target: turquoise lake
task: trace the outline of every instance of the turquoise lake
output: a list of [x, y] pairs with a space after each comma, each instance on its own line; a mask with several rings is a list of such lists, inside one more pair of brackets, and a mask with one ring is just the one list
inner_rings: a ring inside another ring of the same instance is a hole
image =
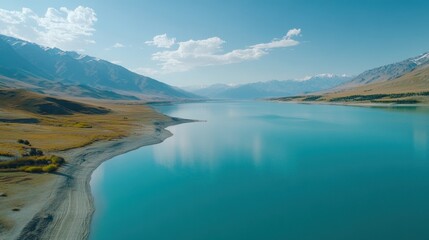
[[159, 111], [171, 116], [206, 121], [178, 125], [168, 128], [174, 135], [160, 144], [144, 147], [104, 162], [92, 175], [91, 186], [96, 208], [91, 229], [90, 240], [123, 239], [169, 240], [247, 240], [388, 239], [429, 239], [429, 108], [374, 108], [345, 106], [313, 105], [250, 101], [246, 102], [211, 102], [156, 106]]

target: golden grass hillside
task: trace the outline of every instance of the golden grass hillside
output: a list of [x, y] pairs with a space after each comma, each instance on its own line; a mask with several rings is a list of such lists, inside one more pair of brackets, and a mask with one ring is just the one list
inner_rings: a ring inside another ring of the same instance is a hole
[[[74, 100], [55, 99], [53, 102], [51, 97], [22, 90], [1, 90], [0, 105], [0, 152], [6, 154], [18, 155], [22, 151], [23, 145], [16, 142], [19, 139], [26, 139], [35, 147], [41, 149], [45, 152], [57, 151], [81, 147], [100, 140], [106, 140], [118, 138], [128, 135], [138, 128], [143, 128], [151, 126], [154, 121], [163, 121], [169, 119], [167, 116], [160, 114], [143, 104], [136, 103], [132, 104], [128, 103], [99, 102], [78, 102]], [[57, 110], [52, 111], [48, 108], [43, 111], [39, 111], [39, 104], [52, 104], [53, 108], [65, 110], [59, 113]], [[68, 107], [60, 104], [65, 102]]]
[[92, 106], [84, 103], [57, 98], [42, 95], [34, 93], [21, 89], [0, 89], [0, 106], [5, 109], [22, 110], [28, 112], [45, 115], [71, 115], [75, 113], [94, 114], [105, 114], [109, 112], [109, 110], [105, 108], [97, 106]]

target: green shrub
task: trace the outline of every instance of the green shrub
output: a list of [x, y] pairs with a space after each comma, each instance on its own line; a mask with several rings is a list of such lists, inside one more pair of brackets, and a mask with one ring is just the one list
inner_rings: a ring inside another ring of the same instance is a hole
[[24, 169], [26, 170], [23, 171], [30, 173], [39, 173], [43, 172], [43, 168], [38, 166], [30, 166]]
[[31, 173], [50, 172], [56, 171], [61, 165], [65, 163], [64, 158], [54, 155], [49, 156], [30, 156], [22, 157], [17, 159], [4, 161], [0, 161], [0, 169], [13, 170], [23, 171]]
[[0, 151], [0, 156], [9, 157], [14, 157], [14, 155], [12, 153], [8, 152], [6, 152]]
[[42, 150], [35, 148], [30, 148], [30, 151], [28, 153], [29, 156], [43, 156], [44, 154]]
[[30, 146], [31, 145], [29, 141], [27, 141], [29, 140], [19, 139], [16, 141], [20, 144], [22, 144]]
[[16, 168], [17, 170], [25, 172], [26, 170], [29, 166], [23, 166]]
[[50, 158], [50, 160], [52, 163], [61, 165], [65, 162], [64, 158], [54, 155], [53, 154]]
[[58, 168], [59, 167], [55, 164], [49, 164], [49, 165], [42, 167], [42, 171], [45, 172], [50, 173], [56, 171]]
[[82, 128], [92, 128], [92, 126], [86, 123], [80, 122], [78, 122], [74, 124], [73, 127]]

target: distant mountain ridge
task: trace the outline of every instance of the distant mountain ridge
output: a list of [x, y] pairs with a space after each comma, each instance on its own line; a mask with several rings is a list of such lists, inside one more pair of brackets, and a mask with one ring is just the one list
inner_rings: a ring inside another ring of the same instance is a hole
[[51, 85], [55, 85], [57, 91], [67, 93], [73, 95], [74, 91], [67, 91], [71, 87], [76, 88], [80, 91], [75, 92], [78, 97], [81, 92], [85, 92], [88, 97], [95, 97], [117, 99], [180, 99], [198, 98], [196, 95], [160, 82], [154, 79], [132, 72], [121, 66], [97, 58], [68, 51], [64, 51], [57, 48], [48, 48], [26, 41], [4, 35], [0, 35], [0, 75], [8, 78], [11, 85], [13, 79], [33, 86], [41, 91], [51, 91]]
[[382, 66], [368, 70], [360, 74], [354, 78], [349, 83], [344, 85], [344, 87], [352, 87], [366, 84], [379, 82], [392, 80], [400, 77], [415, 70], [429, 65], [429, 51], [416, 57], [409, 58], [403, 61], [395, 63]]
[[366, 71], [352, 79], [351, 81], [325, 92], [320, 92], [304, 95], [278, 98], [277, 100], [286, 101], [310, 101], [353, 103], [371, 103], [394, 104], [429, 104], [429, 53], [425, 53], [416, 57], [410, 58], [403, 61], [379, 67]]
[[199, 95], [211, 98], [224, 99], [252, 99], [276, 97], [297, 95], [298, 94], [302, 94], [330, 89], [351, 80], [351, 77], [343, 75], [325, 74], [321, 74], [302, 80], [275, 80], [264, 82], [258, 82], [233, 86], [218, 84], [203, 88], [194, 90], [192, 92]]

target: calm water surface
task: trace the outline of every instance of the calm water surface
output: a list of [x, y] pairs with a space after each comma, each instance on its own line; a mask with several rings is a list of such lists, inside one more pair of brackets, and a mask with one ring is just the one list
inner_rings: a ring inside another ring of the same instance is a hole
[[219, 103], [194, 103], [156, 107], [161, 111], [171, 116], [208, 121], [180, 125], [168, 128], [174, 135], [161, 144], [141, 148], [117, 157], [102, 164], [93, 174], [91, 184], [96, 208], [91, 231], [91, 240], [122, 239], [167, 240], [254, 240], [377, 239], [429, 239], [429, 110], [424, 108], [373, 108], [315, 105], [287, 104], [264, 102], [223, 102]]

